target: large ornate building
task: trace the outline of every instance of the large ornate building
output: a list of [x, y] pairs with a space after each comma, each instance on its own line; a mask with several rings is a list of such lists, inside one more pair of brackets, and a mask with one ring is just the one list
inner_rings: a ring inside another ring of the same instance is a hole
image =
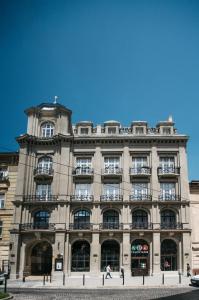
[[10, 238], [10, 234], [9, 230], [11, 229], [11, 225], [13, 217], [13, 209], [14, 207], [12, 201], [14, 201], [16, 185], [17, 175], [18, 157], [18, 153], [14, 152], [1, 152], [0, 155], [0, 268], [7, 272], [9, 265], [9, 256]]
[[71, 111], [59, 104], [44, 104], [27, 109], [28, 123], [27, 133], [17, 138], [20, 148], [18, 176], [15, 201], [14, 222], [11, 232], [10, 254], [11, 274], [15, 277], [32, 274], [37, 275], [52, 272], [54, 276], [64, 273], [70, 276], [82, 272], [87, 272], [91, 275], [96, 275], [103, 271], [106, 265], [110, 264], [113, 270], [117, 272], [123, 264], [126, 274], [130, 275], [153, 274], [163, 271], [179, 271], [185, 272], [187, 263], [191, 263], [191, 232], [189, 210], [189, 186], [187, 172], [187, 160], [186, 147], [188, 136], [176, 133], [172, 119], [158, 123], [155, 128], [149, 128], [147, 122], [141, 121], [132, 122], [130, 127], [123, 127], [118, 121], [108, 121], [101, 125], [93, 126], [93, 122], [85, 121], [72, 126], [71, 121]]

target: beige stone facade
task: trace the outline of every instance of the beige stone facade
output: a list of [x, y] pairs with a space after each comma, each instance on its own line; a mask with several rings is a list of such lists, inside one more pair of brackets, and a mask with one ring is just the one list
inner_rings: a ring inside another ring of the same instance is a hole
[[195, 272], [199, 273], [199, 233], [198, 226], [199, 220], [198, 216], [199, 212], [199, 181], [191, 181], [190, 184], [190, 211], [191, 217], [192, 237], [192, 269], [194, 274]]
[[149, 128], [147, 122], [141, 121], [132, 122], [130, 127], [122, 127], [120, 123], [115, 121], [108, 121], [101, 125], [94, 126], [92, 122], [80, 122], [72, 126], [71, 121], [71, 111], [59, 104], [43, 104], [26, 110], [28, 121], [27, 133], [17, 138], [20, 146], [19, 169], [15, 201], [14, 224], [11, 233], [11, 251], [10, 255], [11, 273], [13, 277], [21, 277], [25, 275], [37, 275], [52, 272], [55, 277], [64, 273], [69, 276], [83, 272], [92, 275], [99, 275], [104, 269], [106, 265], [110, 264], [113, 271], [118, 272], [123, 264], [126, 275], [149, 275], [166, 271], [186, 272], [186, 263], [191, 263], [191, 235], [189, 202], [189, 187], [187, 173], [187, 160], [186, 147], [188, 136], [177, 133], [171, 118], [167, 121], [159, 122], [155, 128]]
[[0, 153], [0, 268], [6, 270], [7, 270], [8, 266], [9, 255], [10, 237], [10, 233], [11, 225], [13, 217], [13, 209], [14, 207], [12, 201], [14, 201], [16, 186], [17, 175], [18, 159], [18, 153]]

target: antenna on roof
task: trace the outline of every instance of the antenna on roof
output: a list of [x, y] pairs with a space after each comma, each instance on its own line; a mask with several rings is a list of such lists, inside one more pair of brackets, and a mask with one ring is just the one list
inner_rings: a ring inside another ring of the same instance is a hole
[[53, 104], [57, 104], [57, 102], [58, 96], [54, 96], [54, 100]]

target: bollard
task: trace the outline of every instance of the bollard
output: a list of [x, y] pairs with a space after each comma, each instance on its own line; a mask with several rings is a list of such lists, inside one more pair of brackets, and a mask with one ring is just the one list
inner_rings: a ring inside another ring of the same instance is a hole
[[102, 284], [104, 287], [104, 275], [103, 273], [102, 280]]
[[164, 272], [162, 275], [162, 283], [164, 286]]
[[179, 273], [179, 284], [181, 284], [181, 273]]
[[46, 276], [46, 280], [48, 283], [48, 273]]
[[65, 273], [63, 273], [63, 285], [65, 285]]
[[143, 286], [145, 283], [145, 277], [143, 273]]
[[124, 284], [124, 272], [123, 274], [123, 286]]
[[197, 275], [196, 271], [195, 273], [195, 277]]
[[7, 275], [4, 275], [4, 279], [5, 277], [4, 282], [4, 293], [8, 292], [7, 291]]
[[50, 272], [50, 284], [52, 281], [52, 274]]
[[25, 282], [25, 276], [23, 276], [23, 280], [21, 281]]
[[83, 274], [83, 287], [85, 284], [85, 274]]
[[45, 285], [45, 274], [43, 277], [43, 285]]

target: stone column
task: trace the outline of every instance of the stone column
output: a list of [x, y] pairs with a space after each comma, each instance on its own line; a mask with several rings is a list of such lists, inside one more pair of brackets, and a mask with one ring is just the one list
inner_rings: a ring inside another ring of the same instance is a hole
[[186, 269], [187, 263], [189, 263], [191, 267], [191, 248], [190, 233], [188, 232], [184, 232], [183, 235], [183, 239], [182, 244], [183, 242], [182, 249], [182, 269], [184, 273], [185, 275], [186, 273]]
[[99, 233], [93, 233], [92, 235], [92, 239], [90, 255], [90, 270], [91, 274], [96, 275], [98, 275], [100, 272], [100, 252], [101, 252], [99, 240]]
[[153, 233], [153, 266], [152, 271], [153, 269], [153, 274], [158, 273], [160, 273], [160, 262], [161, 258], [160, 241], [160, 233]]
[[123, 259], [120, 264], [124, 266], [124, 269], [125, 275], [130, 276], [131, 276], [131, 248], [130, 237], [130, 233], [125, 233], [124, 231], [123, 236], [123, 251], [122, 255]]
[[95, 154], [93, 158], [93, 161], [92, 166], [94, 170], [94, 178], [93, 189], [94, 201], [98, 201], [100, 200], [100, 196], [102, 192], [101, 183], [101, 170], [104, 166], [102, 162], [101, 149], [101, 148], [97, 146], [96, 149]]

